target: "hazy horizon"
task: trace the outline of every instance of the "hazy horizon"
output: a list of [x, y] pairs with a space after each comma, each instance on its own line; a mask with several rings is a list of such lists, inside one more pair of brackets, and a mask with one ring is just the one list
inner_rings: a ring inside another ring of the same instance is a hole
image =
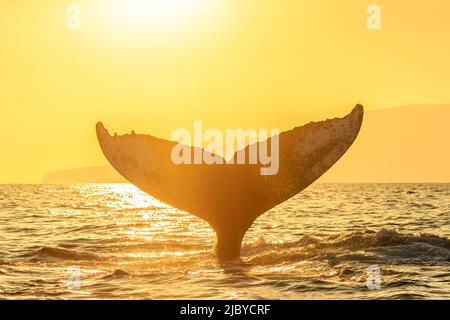
[[[441, 142], [450, 140], [450, 129], [445, 122], [450, 115], [450, 105], [412, 105], [378, 110], [366, 111], [365, 119], [359, 136], [354, 144], [340, 160], [327, 172], [320, 178], [318, 182], [331, 183], [445, 183], [450, 182], [450, 168], [445, 164], [450, 163], [450, 152]], [[87, 167], [69, 168], [61, 170], [56, 170], [46, 173], [42, 182], [59, 183], [94, 182], [127, 182], [105, 161], [104, 165], [94, 165]], [[401, 120], [410, 124], [404, 124], [405, 130], [400, 134], [395, 132], [395, 123]], [[384, 128], [384, 133], [379, 137], [377, 133], [380, 127]], [[414, 126], [419, 126], [425, 129], [415, 132]], [[387, 136], [391, 137], [383, 144], [383, 139]], [[426, 158], [422, 159], [421, 153], [428, 154]], [[141, 132], [147, 134], [152, 132]]]

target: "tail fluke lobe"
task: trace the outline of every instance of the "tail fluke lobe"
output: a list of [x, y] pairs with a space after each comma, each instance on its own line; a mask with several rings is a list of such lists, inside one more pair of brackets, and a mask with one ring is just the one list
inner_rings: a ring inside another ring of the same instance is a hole
[[356, 138], [362, 125], [364, 111], [362, 105], [357, 105], [348, 116], [319, 122], [313, 122], [281, 133], [279, 137], [279, 171], [276, 175], [264, 177], [257, 177], [259, 189], [258, 197], [254, 199], [254, 206], [258, 208], [257, 217], [271, 208], [287, 200], [303, 190], [315, 181], [334, 165], [350, 147]]
[[[216, 251], [219, 258], [223, 260], [238, 258], [243, 237], [258, 216], [295, 195], [310, 185], [331, 167], [349, 148], [358, 134], [363, 118], [363, 106], [357, 105], [347, 117], [311, 123], [279, 134], [279, 172], [274, 175], [261, 175], [261, 165], [237, 165], [205, 164], [177, 165], [172, 162], [171, 151], [177, 143], [151, 136], [132, 133], [120, 136], [111, 136], [101, 123], [97, 123], [97, 135], [102, 151], [110, 163], [122, 176], [142, 190], [161, 201], [179, 209], [195, 215], [207, 221], [215, 231], [217, 236], [217, 244]], [[190, 147], [193, 153], [196, 148]]]

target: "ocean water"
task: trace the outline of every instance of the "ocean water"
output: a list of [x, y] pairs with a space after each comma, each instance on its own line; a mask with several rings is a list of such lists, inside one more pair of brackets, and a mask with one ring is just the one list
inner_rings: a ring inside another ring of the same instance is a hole
[[127, 184], [81, 184], [77, 185], [0, 185], [0, 299], [290, 299], [450, 299], [450, 184], [316, 184], [260, 217], [244, 238], [241, 261], [221, 265], [213, 254], [215, 235], [206, 223], [195, 217], [165, 205]]

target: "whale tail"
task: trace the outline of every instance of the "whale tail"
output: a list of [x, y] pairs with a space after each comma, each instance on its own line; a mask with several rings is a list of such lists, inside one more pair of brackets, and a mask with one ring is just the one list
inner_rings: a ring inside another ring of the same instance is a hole
[[[171, 158], [172, 150], [179, 143], [136, 133], [111, 136], [102, 123], [98, 123], [96, 129], [99, 143], [105, 156], [111, 164], [122, 176], [142, 190], [161, 201], [179, 209], [195, 215], [208, 222], [215, 231], [217, 236], [216, 253], [220, 260], [229, 260], [239, 258], [242, 239], [255, 220], [265, 212], [292, 197], [310, 185], [329, 169], [349, 148], [357, 136], [363, 120], [363, 106], [357, 105], [350, 114], [342, 118], [310, 123], [267, 139], [270, 146], [271, 139], [278, 138], [279, 146], [279, 169], [276, 175], [261, 175], [262, 164], [225, 165], [217, 164], [193, 164], [175, 165]], [[187, 147], [192, 154], [203, 150], [196, 147]], [[251, 146], [247, 146], [244, 151], [249, 153]]]

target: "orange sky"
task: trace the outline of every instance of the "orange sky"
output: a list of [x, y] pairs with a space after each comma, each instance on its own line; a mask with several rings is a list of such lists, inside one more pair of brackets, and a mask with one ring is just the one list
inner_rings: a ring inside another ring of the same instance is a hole
[[[18, 0], [0, 2], [0, 101], [1, 111], [0, 141], [3, 151], [0, 160], [0, 182], [40, 182], [47, 171], [106, 164], [95, 137], [95, 123], [100, 120], [119, 132], [134, 130], [168, 138], [173, 129], [181, 127], [192, 128], [193, 120], [203, 120], [207, 127], [229, 128], [242, 127], [289, 129], [306, 121], [344, 115], [359, 101], [370, 109], [412, 104], [448, 104], [450, 83], [450, 2], [446, 0], [425, 1], [421, 0], [348, 0], [344, 1], [304, 0], [281, 1], [247, 0], [166, 0], [165, 5], [155, 0], [150, 10], [143, 0], [97, 0], [83, 1]], [[366, 8], [373, 3], [382, 8], [382, 29], [378, 31], [366, 29]], [[81, 30], [67, 30], [66, 25], [66, 7], [75, 2], [82, 8]]]

